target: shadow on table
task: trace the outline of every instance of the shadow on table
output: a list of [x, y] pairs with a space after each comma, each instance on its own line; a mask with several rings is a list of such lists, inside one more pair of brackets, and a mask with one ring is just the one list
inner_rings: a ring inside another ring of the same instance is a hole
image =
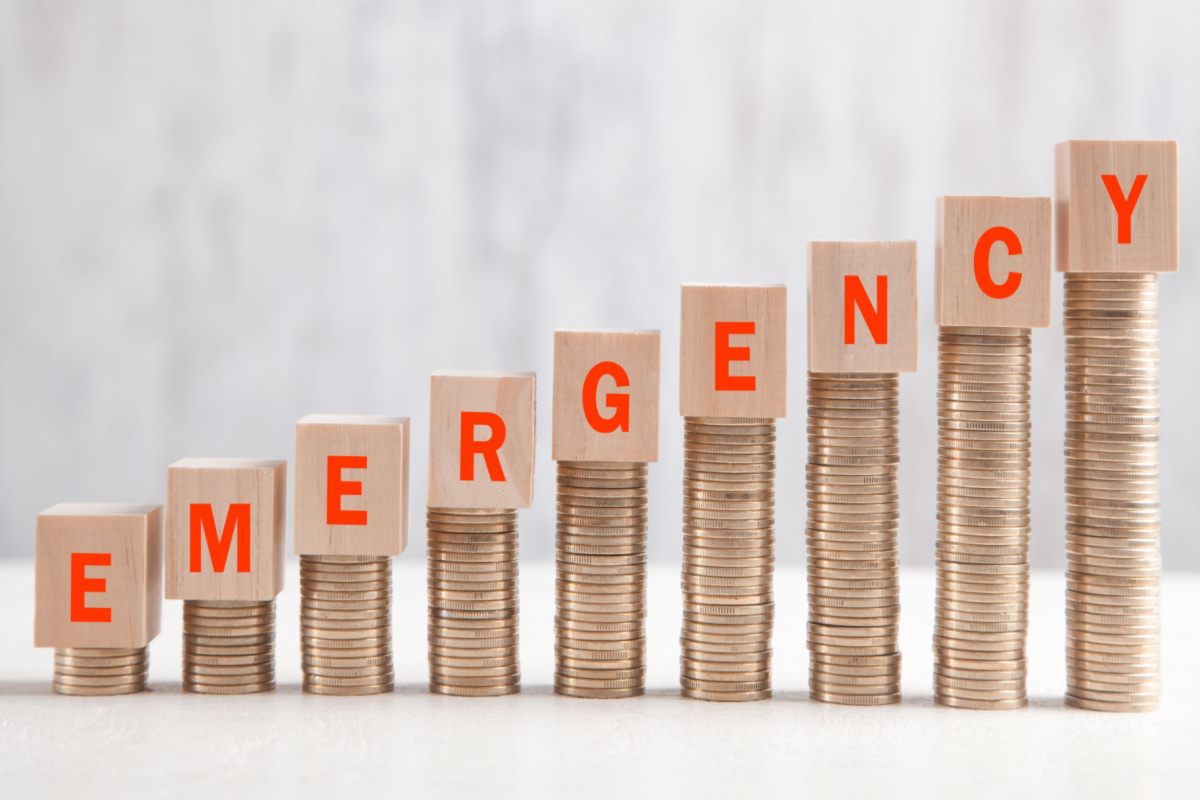
[[42, 696], [52, 694], [52, 685], [50, 680], [44, 681], [0, 681], [0, 697]]

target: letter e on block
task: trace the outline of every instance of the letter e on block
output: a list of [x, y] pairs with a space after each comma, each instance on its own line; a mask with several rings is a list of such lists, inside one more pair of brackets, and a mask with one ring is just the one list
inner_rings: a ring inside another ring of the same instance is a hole
[[935, 242], [935, 319], [939, 326], [1048, 328], [1051, 312], [1051, 239], [1052, 209], [1050, 199], [971, 196], [946, 196], [937, 199]]
[[410, 420], [406, 417], [359, 415], [307, 415], [297, 423], [295, 437], [295, 475], [294, 552], [305, 555], [396, 556], [406, 548], [408, 537], [408, 511]]
[[188, 458], [176, 462], [168, 468], [166, 515], [166, 597], [170, 599], [201, 600], [264, 601], [274, 599], [283, 588], [286, 527], [286, 461], [269, 460], [204, 458]]
[[918, 363], [917, 283], [918, 279], [917, 244], [913, 241], [844, 242], [814, 241], [808, 247], [808, 368], [815, 373], [879, 373], [916, 372]]
[[72, 503], [56, 505], [38, 515], [36, 531], [35, 602], [35, 647], [78, 648], [142, 648], [160, 632], [163, 556], [163, 507], [151, 505]]
[[431, 376], [428, 505], [434, 507], [524, 509], [532, 505], [535, 444], [535, 374], [527, 372], [486, 372], [441, 370]]

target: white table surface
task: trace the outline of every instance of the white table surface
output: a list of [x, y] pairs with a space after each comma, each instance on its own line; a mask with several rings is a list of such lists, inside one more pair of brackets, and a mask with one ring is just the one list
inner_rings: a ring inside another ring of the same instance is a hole
[[804, 644], [805, 584], [803, 568], [780, 569], [776, 579], [775, 700], [730, 706], [681, 699], [676, 691], [680, 602], [678, 568], [667, 565], [651, 567], [648, 688], [645, 698], [593, 701], [553, 696], [553, 567], [527, 563], [522, 569], [522, 694], [503, 699], [433, 697], [425, 691], [425, 573], [418, 556], [396, 561], [395, 590], [396, 693], [366, 698], [309, 697], [299, 691], [298, 582], [294, 565], [278, 609], [277, 692], [230, 698], [184, 695], [179, 686], [181, 603], [165, 603], [163, 631], [151, 647], [151, 693], [111, 698], [62, 697], [51, 694], [52, 652], [32, 648], [33, 569], [30, 561], [0, 563], [0, 797], [412, 797], [435, 796], [505, 797], [829, 797], [1122, 797], [1200, 796], [1200, 702], [1190, 680], [1200, 679], [1200, 576], [1170, 573], [1163, 582], [1164, 693], [1160, 711], [1139, 715], [1102, 714], [1065, 708], [1063, 576], [1034, 573], [1029, 648], [1029, 709], [1009, 712], [978, 712], [938, 708], [931, 703], [933, 576], [929, 570], [905, 570], [902, 577], [903, 704], [885, 708], [845, 708], [809, 702]]

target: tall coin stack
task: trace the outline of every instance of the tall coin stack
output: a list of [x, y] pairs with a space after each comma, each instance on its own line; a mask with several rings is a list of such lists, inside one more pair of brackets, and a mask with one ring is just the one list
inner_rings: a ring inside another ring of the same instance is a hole
[[555, 693], [583, 698], [618, 698], [644, 694], [645, 672], [647, 465], [641, 462], [595, 462], [559, 461], [557, 469], [557, 552], [555, 678]]
[[684, 515], [684, 560], [683, 569], [684, 617], [681, 638], [681, 683], [683, 696], [712, 701], [748, 701], [771, 697], [771, 642], [773, 619], [775, 419], [747, 419], [685, 416]]
[[1159, 353], [1157, 321], [1157, 279], [1154, 274], [1068, 273], [1065, 277], [1066, 375], [1067, 619], [1067, 705], [1109, 711], [1150, 711], [1157, 707], [1160, 693], [1159, 650], [1160, 515], [1159, 494]]
[[977, 328], [942, 326], [939, 333], [939, 424], [937, 576], [935, 635], [935, 701], [942, 705], [974, 709], [1013, 709], [1027, 705], [1025, 646], [1028, 618], [1030, 513], [1030, 333], [1028, 328]]
[[91, 696], [121, 695], [141, 692], [147, 690], [148, 656], [148, 647], [135, 648], [55, 648], [54, 693], [68, 695]]
[[516, 509], [430, 508], [427, 513], [427, 539], [429, 614], [428, 638], [431, 693], [462, 696], [498, 696], [520, 692], [518, 636], [519, 608], [518, 583], [518, 526]]
[[900, 702], [901, 657], [898, 645], [899, 591], [897, 539], [899, 508], [896, 480], [899, 457], [898, 412], [898, 375], [894, 373], [808, 373], [808, 524], [807, 533], [809, 601], [808, 647], [810, 654], [810, 695], [813, 700], [850, 705], [881, 705]]
[[274, 690], [275, 601], [215, 601], [185, 600], [183, 614], [183, 689], [188, 692], [210, 694], [246, 694]]
[[393, 669], [391, 636], [392, 568], [390, 556], [300, 556], [301, 604], [301, 660], [304, 677], [304, 691], [315, 694], [336, 695], [367, 695], [385, 693], [393, 690]]

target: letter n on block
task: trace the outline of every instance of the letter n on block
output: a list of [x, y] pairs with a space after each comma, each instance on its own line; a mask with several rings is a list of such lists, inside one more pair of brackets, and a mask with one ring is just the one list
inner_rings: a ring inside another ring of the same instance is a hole
[[484, 372], [443, 370], [435, 372], [431, 377], [428, 503], [431, 507], [525, 509], [532, 504], [535, 443], [535, 374], [527, 372]]
[[161, 617], [163, 545], [161, 505], [77, 504], [59, 504], [38, 515], [36, 534], [35, 601], [35, 646], [63, 648], [144, 648], [159, 633]]
[[175, 462], [168, 468], [166, 515], [166, 597], [170, 599], [205, 600], [264, 601], [274, 599], [283, 588], [286, 527], [286, 462], [273, 460], [190, 458]]
[[1049, 326], [1051, 309], [1051, 237], [1052, 211], [1050, 199], [976, 196], [945, 196], [937, 199], [935, 234], [935, 322], [941, 326], [1034, 328]]
[[915, 241], [842, 242], [821, 241], [808, 243], [808, 369], [822, 373], [882, 373], [915, 372], [918, 364], [917, 267], [917, 245]]

